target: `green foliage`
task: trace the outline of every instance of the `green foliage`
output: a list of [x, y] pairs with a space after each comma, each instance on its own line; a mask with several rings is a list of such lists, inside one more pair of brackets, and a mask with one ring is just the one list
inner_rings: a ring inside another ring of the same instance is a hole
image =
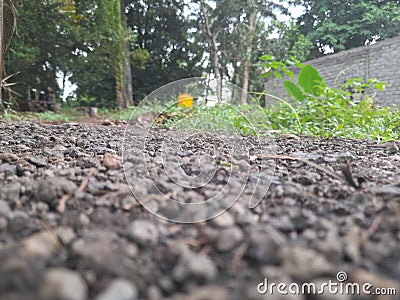
[[275, 31], [274, 37], [269, 37], [266, 41], [266, 45], [262, 48], [265, 53], [266, 49], [271, 55], [275, 57], [277, 61], [282, 61], [289, 60], [293, 57], [300, 61], [306, 61], [310, 54], [310, 51], [313, 45], [311, 41], [303, 34], [299, 31], [299, 26], [295, 24], [294, 20], [289, 23], [283, 22], [273, 21], [273, 27]]
[[304, 66], [299, 74], [298, 78], [298, 82], [299, 86], [303, 89], [305, 93], [311, 94], [317, 96], [321, 96], [325, 89], [326, 85], [322, 78], [319, 74], [317, 70], [310, 65], [305, 65], [307, 66]]
[[200, 62], [203, 57], [203, 50], [204, 46], [199, 41], [194, 39], [191, 32], [192, 25], [183, 12], [185, 9], [185, 1], [153, 0], [140, 1], [134, 0], [125, 0], [128, 9], [127, 22], [129, 27], [136, 35], [135, 41], [132, 45], [132, 77], [134, 89], [134, 97], [136, 104], [140, 101], [147, 95], [163, 85], [179, 79], [193, 77], [201, 76], [202, 72]]
[[[373, 102], [374, 98], [373, 90], [381, 91], [386, 85], [374, 78], [365, 82], [359, 78], [350, 79], [338, 89], [328, 87], [315, 68], [310, 65], [298, 65], [301, 69], [296, 83], [294, 77], [284, 81], [283, 86], [294, 101], [293, 105], [280, 98], [274, 107], [265, 111], [273, 129], [283, 132], [290, 132], [301, 134], [328, 137], [336, 136], [340, 137], [372, 139], [380, 141], [400, 140], [400, 111], [395, 108], [380, 108], [375, 106]], [[267, 67], [274, 66], [283, 73], [287, 72], [289, 65], [284, 63], [273, 64], [268, 60]], [[359, 104], [352, 100], [357, 93], [360, 99]]]
[[398, 30], [400, 26], [400, 1], [386, 0], [339, 1], [321, 0], [302, 0], [300, 1], [306, 9], [305, 14], [300, 17], [297, 22], [301, 33], [312, 42], [313, 46], [309, 58], [315, 58], [323, 55], [327, 48], [331, 49], [335, 52], [365, 45], [366, 41], [372, 41], [375, 39], [383, 39], [398, 36]]
[[73, 121], [74, 119], [74, 117], [69, 115], [63, 114], [64, 113], [59, 114], [52, 111], [45, 111], [47, 112], [37, 113], [30, 113], [28, 116], [29, 119], [36, 119], [42, 121], [48, 122], [61, 121]]
[[48, 85], [57, 91], [56, 77], [55, 74], [57, 66], [61, 66], [66, 54], [61, 32], [59, 29], [63, 27], [62, 15], [57, 10], [57, 3], [53, 1], [25, 0], [13, 0], [17, 13], [17, 33], [11, 41], [9, 48], [4, 57], [5, 63], [5, 69], [8, 74], [18, 74], [15, 78], [16, 81], [25, 83], [16, 85], [12, 88], [24, 98], [29, 88], [45, 89]]
[[304, 95], [303, 91], [292, 81], [286, 80], [283, 83], [283, 85], [286, 90], [290, 96], [300, 102], [302, 102], [304, 99]]
[[[257, 131], [254, 123], [247, 118], [244, 112], [248, 105], [240, 106], [233, 106], [229, 104], [220, 103], [210, 107], [206, 106], [195, 106], [189, 110], [175, 105], [171, 105], [166, 109], [164, 109], [159, 119], [155, 119], [155, 123], [165, 128], [186, 129], [205, 131], [223, 131], [230, 132], [242, 135], [255, 135]], [[265, 115], [262, 113], [263, 122], [266, 123]], [[167, 116], [164, 121], [163, 116]]]
[[[133, 39], [132, 33], [128, 36], [128, 31], [121, 28], [120, 0], [95, 1], [91, 0], [72, 1], [52, 0], [47, 1], [31, 0], [12, 0], [18, 13], [17, 32], [11, 43], [9, 50], [5, 56], [6, 70], [8, 74], [19, 74], [15, 79], [21, 83], [13, 88], [20, 94], [19, 99], [25, 102], [28, 91], [33, 88], [43, 90], [50, 85], [58, 96], [62, 87], [58, 87], [57, 76], [62, 73], [78, 86], [77, 93], [78, 98], [88, 95], [95, 98], [100, 103], [105, 99], [111, 102], [115, 102], [116, 94], [116, 78], [120, 80], [122, 59], [121, 41], [125, 39]], [[107, 103], [106, 106], [116, 105]]]
[[[70, 80], [78, 86], [76, 93], [78, 99], [83, 99], [87, 97], [94, 98], [95, 106], [101, 106], [110, 107], [115, 106], [117, 81], [121, 83], [122, 69], [121, 65], [123, 60], [121, 42], [124, 37], [121, 25], [121, 18], [119, 6], [119, 0], [105, 0], [103, 1], [90, 1], [81, 3], [77, 13], [81, 14], [81, 20], [78, 26], [73, 27], [70, 33], [72, 38], [75, 42], [74, 56], [72, 58], [73, 64], [70, 65], [69, 71], [72, 75]], [[103, 99], [107, 99], [110, 103], [105, 103]]]
[[132, 53], [132, 62], [137, 68], [141, 70], [145, 70], [148, 62], [151, 57], [151, 56], [148, 50], [147, 49], [137, 48]]
[[275, 56], [269, 55], [263, 55], [259, 57], [260, 63], [257, 65], [267, 71], [261, 74], [261, 78], [265, 78], [269, 77], [273, 75], [275, 78], [279, 79], [286, 75], [294, 80], [295, 75], [294, 75], [293, 71], [295, 67], [299, 68], [303, 68], [304, 66], [297, 58], [293, 56], [287, 59], [280, 61]]
[[18, 112], [12, 109], [5, 109], [3, 113], [0, 114], [0, 118], [1, 118], [9, 122], [13, 121], [30, 120], [36, 120], [45, 122], [66, 121], [72, 121], [74, 120], [74, 116], [72, 116], [69, 112], [68, 114], [64, 113], [59, 114], [52, 111], [48, 111], [39, 113], [31, 113], [33, 112], [24, 113]]
[[22, 114], [20, 114], [14, 110], [9, 108], [4, 109], [0, 114], [0, 119], [3, 119], [7, 121], [8, 122], [15, 121], [19, 121], [23, 119], [21, 115]]

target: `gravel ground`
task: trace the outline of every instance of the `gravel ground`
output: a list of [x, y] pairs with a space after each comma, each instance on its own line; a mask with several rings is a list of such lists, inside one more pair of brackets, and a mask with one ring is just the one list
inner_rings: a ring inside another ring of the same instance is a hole
[[[145, 139], [141, 130], [130, 130], [128, 155], [122, 153], [125, 127], [108, 122], [108, 126], [71, 123], [51, 124], [0, 121], [0, 299], [45, 299], [80, 300], [187, 299], [191, 300], [262, 299], [398, 299], [400, 291], [400, 144], [389, 143], [378, 146], [371, 141], [308, 138], [286, 135], [271, 141], [258, 141], [254, 138], [241, 138], [241, 144], [250, 145], [249, 161], [231, 154], [226, 142], [230, 137], [222, 133], [200, 133], [193, 135], [178, 131], [153, 130]], [[397, 296], [326, 294], [289, 294], [297, 286], [312, 283], [321, 288], [329, 282], [343, 286], [350, 283], [371, 283], [371, 294], [378, 288], [397, 288]], [[269, 187], [263, 200], [253, 208], [249, 208], [248, 198], [264, 164], [266, 177], [260, 184]], [[210, 204], [197, 211], [181, 208], [191, 203], [200, 203], [222, 193], [219, 205]], [[185, 185], [179, 184], [179, 168], [194, 179]], [[288, 296], [280, 295], [277, 290], [278, 283], [287, 284]], [[185, 224], [173, 222], [164, 219], [185, 221], [196, 220], [201, 222]], [[167, 152], [162, 150], [166, 140], [180, 147], [166, 147]], [[146, 147], [144, 161], [139, 154], [144, 143]], [[208, 167], [216, 172], [199, 176]], [[231, 207], [214, 219], [212, 214], [224, 211], [232, 203]], [[261, 144], [271, 151], [256, 151]], [[231, 195], [241, 195], [233, 204]], [[164, 198], [178, 200], [176, 206]], [[217, 154], [212, 149], [221, 144]], [[209, 159], [198, 164], [202, 156]], [[161, 215], [163, 219], [148, 211]]]

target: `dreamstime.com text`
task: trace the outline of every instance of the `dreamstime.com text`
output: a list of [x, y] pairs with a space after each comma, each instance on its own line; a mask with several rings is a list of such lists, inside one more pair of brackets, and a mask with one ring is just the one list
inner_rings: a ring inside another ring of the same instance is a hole
[[292, 283], [288, 284], [282, 282], [278, 283], [274, 282], [269, 282], [267, 278], [263, 278], [265, 279], [257, 285], [257, 292], [264, 295], [266, 294], [273, 295], [273, 294], [284, 295], [320, 295], [324, 294], [341, 295], [397, 295], [397, 290], [393, 287], [375, 287], [370, 283], [361, 283], [347, 282], [347, 274], [344, 272], [337, 272], [337, 280], [330, 280], [316, 284], [317, 283]]

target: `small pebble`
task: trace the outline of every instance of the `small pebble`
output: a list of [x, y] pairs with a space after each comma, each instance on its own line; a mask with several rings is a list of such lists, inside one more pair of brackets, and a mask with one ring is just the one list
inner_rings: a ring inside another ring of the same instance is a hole
[[127, 226], [125, 231], [127, 236], [140, 245], [144, 246], [155, 245], [158, 240], [158, 232], [156, 227], [151, 221], [145, 220], [135, 220]]
[[137, 290], [135, 286], [129, 281], [125, 279], [119, 278], [120, 279], [115, 279], [109, 284], [108, 285], [102, 293], [95, 298], [97, 300], [136, 300], [138, 296]]
[[240, 228], [236, 227], [230, 227], [232, 228], [228, 228], [221, 231], [219, 236], [216, 241], [216, 249], [221, 252], [232, 250], [238, 243], [242, 241], [244, 236], [242, 231]]
[[217, 268], [211, 258], [206, 255], [198, 254], [193, 252], [189, 250], [185, 250], [179, 258], [178, 262], [172, 271], [173, 278], [177, 281], [182, 282], [187, 280], [190, 278], [196, 279], [202, 281], [209, 281], [213, 280], [216, 276], [218, 272]]
[[81, 275], [77, 272], [62, 268], [54, 268], [48, 270], [45, 275], [39, 291], [40, 299], [45, 300], [86, 300], [88, 293], [88, 289], [86, 284]]

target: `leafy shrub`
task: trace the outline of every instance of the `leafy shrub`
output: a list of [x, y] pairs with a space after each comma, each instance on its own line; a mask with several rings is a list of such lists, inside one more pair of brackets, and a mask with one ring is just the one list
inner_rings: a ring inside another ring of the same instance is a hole
[[[270, 70], [263, 75], [264, 77], [273, 76], [280, 79], [284, 73], [290, 78], [283, 82], [283, 86], [292, 100], [291, 103], [279, 98], [279, 104], [266, 112], [272, 127], [283, 132], [292, 132], [300, 134], [313, 135], [328, 137], [335, 136], [354, 138], [366, 138], [381, 141], [396, 140], [400, 139], [400, 112], [394, 107], [381, 108], [374, 105], [374, 94], [367, 94], [366, 91], [382, 91], [386, 85], [376, 79], [370, 79], [365, 82], [358, 78], [352, 78], [339, 88], [329, 88], [316, 69], [310, 65], [303, 65], [294, 60], [290, 62], [275, 64], [270, 56], [263, 56], [264, 64]], [[289, 68], [294, 65], [301, 69], [296, 82], [293, 73]], [[359, 99], [353, 99], [355, 94], [359, 94]]]

